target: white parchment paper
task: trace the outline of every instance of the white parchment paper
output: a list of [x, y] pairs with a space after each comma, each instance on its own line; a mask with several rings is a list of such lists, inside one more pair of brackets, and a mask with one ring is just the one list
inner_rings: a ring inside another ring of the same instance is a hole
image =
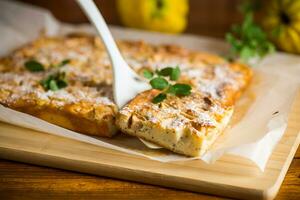
[[[188, 158], [163, 149], [151, 149], [147, 147], [138, 139], [120, 134], [112, 139], [91, 137], [62, 128], [26, 114], [1, 106], [0, 107], [0, 120], [9, 123], [24, 127], [81, 141], [104, 147], [121, 151], [131, 154], [147, 157], [151, 159], [163, 162], [193, 159], [200, 159], [208, 163], [212, 163], [224, 154], [231, 154], [244, 157], [251, 160], [263, 171], [270, 155], [275, 146], [281, 138], [287, 126], [288, 113], [292, 102], [299, 88], [300, 78], [300, 57], [282, 53], [277, 53], [269, 56], [258, 64], [255, 68], [255, 77], [248, 93], [251, 95], [244, 95], [237, 104], [236, 109], [236, 118], [232, 124], [203, 157], [199, 158]], [[1, 41], [0, 56], [4, 56], [17, 47], [38, 37], [43, 29], [47, 35], [63, 35], [72, 32], [82, 32], [95, 33], [93, 28], [88, 25], [76, 26], [60, 23], [47, 11], [43, 9], [12, 1], [0, 1], [0, 35]], [[202, 50], [215, 53], [224, 54], [228, 48], [226, 44], [222, 41], [210, 38], [187, 35], [171, 35], [134, 30], [115, 27], [111, 27], [114, 37], [118, 39], [139, 40], [144, 40], [153, 44], [168, 43], [181, 45], [188, 48], [196, 50]]]

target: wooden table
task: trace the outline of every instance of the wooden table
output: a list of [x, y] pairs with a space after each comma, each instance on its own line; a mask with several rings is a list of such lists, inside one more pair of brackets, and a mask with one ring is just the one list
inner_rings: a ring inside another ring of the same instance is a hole
[[[223, 198], [171, 189], [137, 183], [118, 180], [77, 173], [56, 169], [36, 166], [0, 159], [0, 199], [18, 199], [22, 198], [29, 199], [64, 199], [68, 198], [77, 199], [135, 199], [133, 200], [142, 199], [183, 199], [187, 200], [192, 199], [223, 199]], [[300, 149], [299, 147], [279, 192], [276, 199], [300, 199]]]
[[[29, 199], [64, 199], [68, 198], [77, 199], [135, 199], [186, 199], [223, 199], [223, 198], [159, 187], [95, 176], [36, 166], [0, 159], [0, 199], [18, 199], [22, 198]], [[204, 0], [200, 1], [196, 0], [191, 0], [189, 23], [187, 32], [197, 34], [222, 37], [233, 22], [240, 21], [240, 17], [235, 10], [238, 0], [220, 0], [216, 1]], [[72, 0], [59, 1], [57, 0], [48, 1], [28, 0], [21, 0], [23, 1], [33, 3], [51, 10], [58, 19], [67, 22], [75, 22], [77, 23], [87, 21], [79, 9]], [[298, 150], [286, 176], [278, 195], [276, 199], [300, 199], [300, 147]], [[114, 6], [114, 1], [101, 1], [101, 9], [107, 21], [113, 24], [120, 24]], [[214, 15], [211, 15], [211, 10], [214, 10]], [[68, 12], [64, 11], [68, 8]]]

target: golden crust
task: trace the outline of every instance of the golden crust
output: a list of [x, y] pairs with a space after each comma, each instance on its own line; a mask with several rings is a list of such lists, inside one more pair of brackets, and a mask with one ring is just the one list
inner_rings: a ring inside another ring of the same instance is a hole
[[53, 92], [54, 91], [46, 91], [39, 85], [39, 76], [34, 76], [26, 74], [19, 74], [8, 72], [0, 75], [0, 103], [3, 105], [19, 111], [24, 112], [45, 120], [51, 123], [76, 131], [91, 135], [102, 136], [111, 136], [116, 132], [115, 121], [115, 116], [117, 112], [116, 106], [107, 97], [102, 97], [98, 91], [93, 88], [78, 86], [69, 86], [65, 89]]
[[204, 95], [197, 91], [188, 96], [184, 97], [168, 96], [168, 98], [159, 104], [154, 104], [150, 101], [160, 92], [156, 90], [149, 90], [140, 94], [129, 103], [117, 114], [116, 123], [122, 132], [142, 138], [160, 145], [175, 152], [190, 156], [199, 156], [203, 155], [215, 140], [224, 130], [233, 112], [233, 107], [226, 107], [215, 101], [206, 95]]

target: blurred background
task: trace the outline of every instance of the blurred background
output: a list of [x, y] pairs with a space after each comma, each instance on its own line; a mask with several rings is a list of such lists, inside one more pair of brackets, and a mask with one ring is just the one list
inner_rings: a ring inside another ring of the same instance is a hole
[[[242, 16], [236, 9], [241, 0], [188, 0], [189, 10], [186, 14], [187, 15], [186, 26], [183, 32], [216, 37], [223, 38], [225, 33], [229, 31], [231, 24], [242, 21]], [[43, 7], [51, 11], [56, 18], [64, 22], [73, 23], [78, 23], [87, 22], [87, 19], [74, 0], [18, 0], [21, 1]], [[100, 9], [106, 20], [109, 24], [118, 25], [124, 25], [122, 20], [122, 15], [127, 15], [126, 11], [121, 11], [117, 9], [117, 0], [94, 0]], [[184, 6], [181, 0], [171, 0], [175, 4], [177, 4], [178, 10]], [[179, 14], [175, 11], [171, 15], [175, 16]]]
[[[97, 5], [100, 9], [104, 17], [109, 24], [170, 33], [190, 33], [200, 35], [222, 38], [226, 36], [226, 40], [231, 46], [231, 58], [241, 58], [246, 61], [254, 57], [263, 57], [268, 54], [274, 52], [274, 49], [300, 54], [300, 0], [237, 0], [94, 0]], [[88, 21], [84, 14], [74, 0], [18, 0], [20, 1], [43, 7], [51, 11], [57, 19], [63, 22], [72, 23], [83, 23]]]

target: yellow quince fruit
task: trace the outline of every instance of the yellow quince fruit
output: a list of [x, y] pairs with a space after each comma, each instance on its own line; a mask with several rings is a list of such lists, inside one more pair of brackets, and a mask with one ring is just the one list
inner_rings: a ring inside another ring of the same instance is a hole
[[279, 49], [292, 53], [296, 53], [300, 54], [300, 0], [268, 0], [264, 2], [262, 9], [262, 20], [261, 22], [263, 27], [268, 34], [270, 38], [275, 44]]
[[117, 7], [122, 23], [127, 26], [131, 27], [163, 32], [176, 33], [182, 32], [186, 27], [187, 23], [188, 5], [188, 0], [117, 0]]

